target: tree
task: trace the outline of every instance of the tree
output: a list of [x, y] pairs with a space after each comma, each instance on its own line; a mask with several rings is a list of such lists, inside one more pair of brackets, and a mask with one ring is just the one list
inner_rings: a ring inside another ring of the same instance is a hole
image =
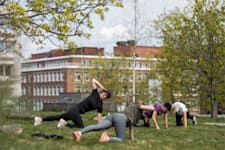
[[[156, 21], [157, 27], [164, 44], [164, 55], [166, 62], [172, 62], [167, 64], [166, 68], [170, 69], [169, 73], [174, 70], [179, 70], [180, 74], [173, 74], [176, 79], [181, 79], [190, 85], [196, 85], [194, 86], [189, 86], [184, 88], [187, 92], [193, 90], [198, 91], [199, 96], [206, 98], [200, 101], [207, 101], [209, 98], [211, 105], [211, 117], [217, 117], [217, 103], [219, 102], [224, 103], [225, 91], [224, 93], [225, 83], [225, 22], [224, 24], [225, 16], [225, 0], [195, 0], [194, 2], [190, 2], [190, 5], [184, 11], [176, 10], [169, 14], [165, 14]], [[184, 87], [184, 85], [180, 85]]]
[[[132, 65], [133, 61], [131, 57], [113, 57], [111, 58], [99, 58], [93, 61], [93, 69], [90, 69], [90, 75], [96, 77], [107, 87], [113, 92], [113, 100], [118, 103], [121, 103], [126, 102], [127, 98], [129, 97], [131, 101], [132, 89], [132, 82], [133, 78], [132, 73]], [[142, 72], [139, 72], [136, 77], [137, 95], [138, 93], [137, 98], [138, 100], [147, 102], [149, 100], [149, 96], [148, 79]]]
[[0, 113], [0, 125], [4, 120], [4, 119], [8, 112], [8, 107], [5, 107], [7, 103], [7, 102], [12, 96], [11, 97], [12, 93], [12, 82], [14, 82], [8, 79], [4, 80], [1, 79], [0, 82], [0, 108], [1, 106]]
[[103, 21], [104, 17], [104, 13], [109, 10], [109, 6], [115, 6], [122, 7], [121, 0], [84, 0], [39, 0], [1, 0], [0, 3], [1, 10], [0, 15], [1, 20], [0, 23], [0, 28], [4, 28], [8, 25], [16, 33], [20, 35], [25, 35], [31, 38], [38, 44], [41, 44], [44, 40], [48, 39], [59, 46], [60, 46], [58, 41], [61, 41], [61, 47], [65, 46], [69, 46], [69, 48], [74, 48], [75, 42], [70, 41], [71, 37], [90, 37], [90, 35], [87, 31], [87, 29], [91, 29], [94, 27], [92, 23], [92, 15], [96, 14], [100, 16]]

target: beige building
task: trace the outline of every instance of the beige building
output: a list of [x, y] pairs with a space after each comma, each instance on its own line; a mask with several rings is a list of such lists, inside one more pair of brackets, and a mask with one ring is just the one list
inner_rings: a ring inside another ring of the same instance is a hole
[[[17, 35], [14, 33], [12, 28], [8, 25], [2, 25], [5, 23], [3, 23], [7, 18], [4, 17], [4, 15], [2, 16], [0, 16], [0, 82], [8, 81], [12, 82], [10, 83], [10, 87], [13, 89], [13, 93], [12, 96], [18, 97], [16, 96], [21, 96], [21, 84], [20, 80], [21, 74], [21, 60], [19, 55], [17, 54], [20, 52], [20, 48], [18, 43], [17, 42]], [[1, 6], [0, 7], [0, 11], [3, 12], [5, 11], [4, 6], [5, 5]], [[4, 88], [4, 86], [1, 86], [1, 88]]]

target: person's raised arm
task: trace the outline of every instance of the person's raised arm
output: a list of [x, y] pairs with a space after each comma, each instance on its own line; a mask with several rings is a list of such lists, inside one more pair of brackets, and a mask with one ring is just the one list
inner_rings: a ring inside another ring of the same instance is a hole
[[159, 125], [158, 124], [156, 119], [157, 113], [156, 111], [153, 111], [152, 118], [152, 120], [156, 128], [156, 129], [160, 129]]
[[187, 128], [187, 112], [185, 112], [183, 113], [184, 123], [184, 127]]
[[164, 122], [165, 128], [168, 128], [168, 113], [165, 113], [164, 116]]
[[92, 89], [97, 89], [98, 86], [100, 88], [107, 91], [107, 89], [105, 89], [103, 85], [98, 81], [96, 79], [92, 78]]

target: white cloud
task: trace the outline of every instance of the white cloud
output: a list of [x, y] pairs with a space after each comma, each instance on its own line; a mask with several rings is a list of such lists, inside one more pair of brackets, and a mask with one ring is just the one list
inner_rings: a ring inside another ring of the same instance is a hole
[[46, 40], [45, 40], [43, 45], [38, 45], [33, 42], [30, 38], [25, 36], [22, 36], [18, 38], [18, 42], [21, 46], [21, 51], [23, 56], [26, 58], [30, 57], [31, 54], [35, 53], [39, 53], [51, 50], [52, 49], [56, 48], [57, 47], [53, 45], [50, 41]]
[[112, 27], [102, 27], [100, 33], [103, 39], [108, 39], [106, 40], [115, 39], [127, 40], [131, 38], [131, 37], [128, 32], [128, 29], [124, 26], [120, 24], [117, 25]]

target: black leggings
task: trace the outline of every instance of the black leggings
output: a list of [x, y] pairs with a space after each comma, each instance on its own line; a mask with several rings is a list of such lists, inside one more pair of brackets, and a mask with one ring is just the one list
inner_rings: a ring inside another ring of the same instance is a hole
[[[180, 114], [176, 113], [176, 125], [179, 126], [183, 126], [184, 125], [182, 121], [182, 119], [183, 115], [178, 115]], [[189, 114], [191, 113], [187, 112], [187, 119], [192, 119], [193, 121], [193, 116]]]
[[76, 105], [78, 104], [74, 105], [65, 113], [59, 115], [55, 115], [47, 116], [43, 118], [43, 121], [51, 121], [60, 120], [61, 118], [67, 121], [68, 120], [72, 120], [76, 127], [81, 128], [83, 128], [84, 127], [82, 119], [80, 114], [79, 107]]

